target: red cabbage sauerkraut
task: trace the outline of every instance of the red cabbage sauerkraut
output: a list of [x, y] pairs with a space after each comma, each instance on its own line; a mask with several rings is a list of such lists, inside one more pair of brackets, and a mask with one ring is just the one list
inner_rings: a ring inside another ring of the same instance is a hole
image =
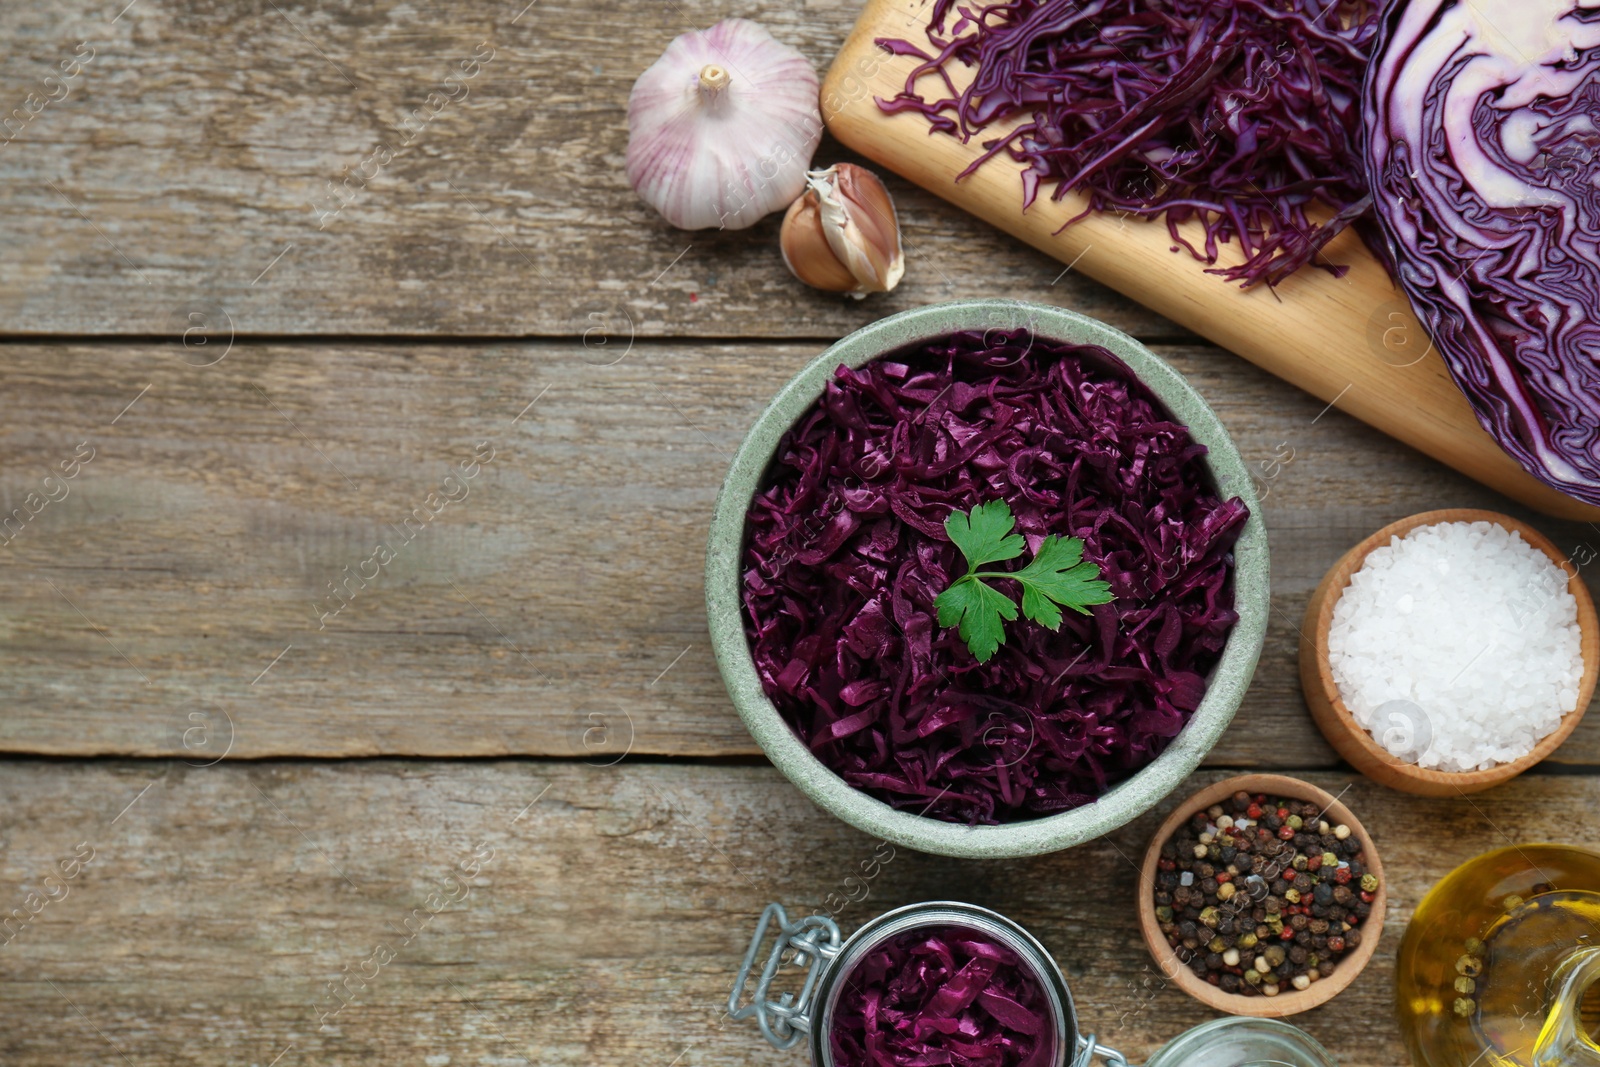
[[[1194, 713], [1233, 624], [1232, 550], [1249, 513], [1240, 498], [1221, 500], [1209, 485], [1199, 445], [1115, 356], [1100, 346], [1056, 345], [1016, 332], [962, 333], [853, 370], [841, 366], [820, 399], [785, 436], [748, 512], [742, 595], [749, 645], [766, 693], [801, 740], [847, 783], [894, 806], [950, 822], [1000, 823], [1048, 816], [1089, 803], [1160, 755]], [[1084, 615], [1068, 611], [1058, 631], [1016, 622], [995, 657], [980, 665], [955, 631], [939, 627], [933, 601], [966, 567], [942, 526], [949, 514], [994, 499], [1007, 501], [1031, 553], [1048, 534], [1079, 537], [1117, 599]]]
[[960, 926], [933, 926], [904, 931], [871, 948], [845, 977], [833, 1013], [830, 1037], [835, 1067], [1048, 1067], [1057, 1061], [1056, 1036], [1045, 990], [1036, 972], [1021, 961], [1015, 952], [980, 931]]

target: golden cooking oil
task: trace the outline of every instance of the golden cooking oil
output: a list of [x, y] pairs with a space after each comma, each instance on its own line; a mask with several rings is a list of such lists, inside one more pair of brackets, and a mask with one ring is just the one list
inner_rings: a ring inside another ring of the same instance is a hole
[[1416, 1067], [1600, 1067], [1600, 905], [1600, 854], [1565, 845], [1539, 844], [1503, 848], [1475, 858], [1448, 875], [1423, 899], [1408, 927], [1397, 963], [1397, 1009], [1401, 1030]]

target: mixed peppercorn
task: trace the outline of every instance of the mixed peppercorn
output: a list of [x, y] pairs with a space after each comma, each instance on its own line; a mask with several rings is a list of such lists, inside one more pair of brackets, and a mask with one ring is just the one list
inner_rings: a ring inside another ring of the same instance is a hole
[[1153, 902], [1161, 930], [1180, 961], [1202, 979], [1230, 994], [1276, 996], [1287, 989], [1302, 990], [1334, 971], [1343, 958], [1358, 947], [1380, 883], [1365, 867], [1361, 841], [1347, 825], [1331, 823], [1318, 804], [1239, 792], [1225, 802], [1198, 812], [1161, 846]]

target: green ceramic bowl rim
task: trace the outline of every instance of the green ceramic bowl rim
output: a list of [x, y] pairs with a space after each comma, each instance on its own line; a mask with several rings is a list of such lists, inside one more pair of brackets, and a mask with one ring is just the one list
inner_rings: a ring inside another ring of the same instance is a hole
[[[780, 390], [749, 431], [734, 458], [717, 499], [707, 547], [706, 592], [710, 636], [720, 672], [740, 718], [776, 767], [814, 802], [860, 830], [905, 847], [953, 857], [996, 858], [1035, 855], [1074, 846], [1117, 829], [1148, 810], [1180, 785], [1215, 745], [1231, 721], [1250, 683], [1263, 643], [1270, 608], [1267, 536], [1251, 477], [1234, 444], [1212, 409], [1180, 374], [1134, 339], [1100, 322], [1063, 309], [1017, 301], [989, 299], [936, 304], [891, 315], [842, 338], [804, 368]], [[1181, 733], [1157, 759], [1092, 804], [1044, 818], [995, 826], [965, 826], [901, 811], [854, 788], [821, 763], [795, 735], [763, 691], [744, 632], [740, 570], [747, 508], [784, 432], [814, 403], [840, 364], [856, 367], [907, 347], [959, 331], [1021, 328], [1055, 342], [1101, 345], [1119, 357], [1210, 452], [1205, 462], [1223, 497], [1240, 496], [1251, 512], [1235, 549], [1235, 607], [1239, 615], [1199, 708]]]

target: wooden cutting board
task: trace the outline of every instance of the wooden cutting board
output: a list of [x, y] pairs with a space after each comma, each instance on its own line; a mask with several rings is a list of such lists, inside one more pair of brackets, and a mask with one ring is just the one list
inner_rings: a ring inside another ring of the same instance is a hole
[[[1533, 508], [1559, 517], [1595, 520], [1600, 512], [1532, 478], [1485, 433], [1401, 294], [1375, 257], [1348, 231], [1328, 244], [1325, 258], [1350, 267], [1342, 279], [1315, 268], [1302, 269], [1273, 292], [1264, 286], [1248, 291], [1205, 271], [1186, 251], [1174, 252], [1165, 224], [1096, 213], [1056, 234], [1064, 223], [1083, 209], [1083, 198], [1075, 195], [1052, 202], [1044, 191], [1025, 214], [1021, 209], [1020, 165], [1001, 155], [958, 184], [953, 179], [983, 150], [977, 138], [966, 144], [944, 134], [930, 134], [925, 119], [914, 113], [884, 115], [873, 98], [895, 96], [918, 59], [888, 55], [873, 42], [883, 36], [926, 45], [927, 0], [869, 0], [829, 71], [822, 88], [822, 114], [831, 133], [850, 148], [1312, 394], [1337, 408]], [[933, 77], [918, 83], [926, 95], [943, 90]], [[1237, 245], [1223, 247], [1224, 264], [1237, 261]], [[906, 266], [916, 270], [914, 248]]]

